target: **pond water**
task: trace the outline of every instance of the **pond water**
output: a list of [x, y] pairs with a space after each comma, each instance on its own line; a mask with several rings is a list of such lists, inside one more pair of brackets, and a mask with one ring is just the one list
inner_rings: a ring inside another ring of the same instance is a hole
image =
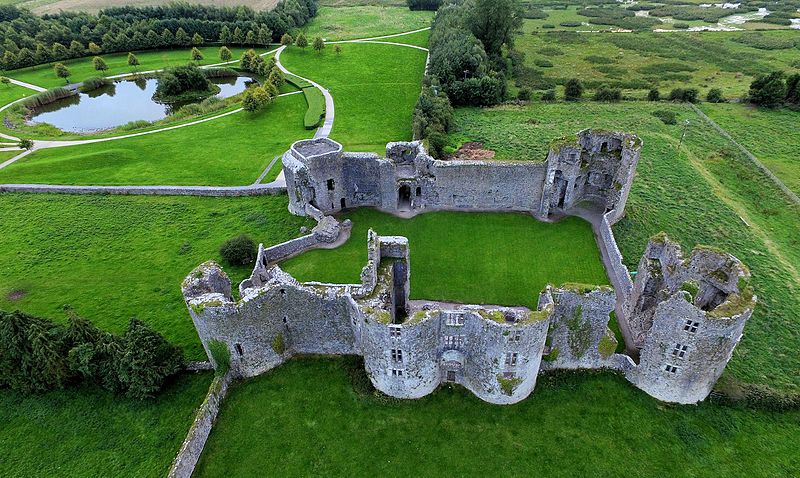
[[[89, 132], [117, 127], [137, 120], [154, 121], [162, 119], [186, 103], [164, 104], [155, 102], [152, 98], [157, 85], [157, 79], [137, 79], [120, 81], [108, 86], [59, 100], [37, 109], [29, 122], [30, 124], [45, 123], [51, 124], [64, 131], [77, 132]], [[210, 78], [211, 83], [216, 84], [221, 90], [217, 97], [226, 98], [242, 92], [252, 80], [248, 77]]]

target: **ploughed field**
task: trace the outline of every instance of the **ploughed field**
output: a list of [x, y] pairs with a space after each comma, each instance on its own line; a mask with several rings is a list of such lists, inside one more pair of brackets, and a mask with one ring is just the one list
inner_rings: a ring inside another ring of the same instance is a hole
[[336, 249], [310, 251], [282, 263], [281, 267], [301, 281], [314, 281], [336, 283], [360, 283], [360, 271], [367, 263], [366, 239], [369, 228], [381, 235], [399, 235], [409, 238], [411, 273], [411, 298], [464, 303], [537, 306], [539, 292], [549, 283], [558, 286], [566, 282], [606, 285], [608, 281], [590, 224], [580, 218], [567, 218], [555, 224], [541, 222], [526, 214], [492, 213], [433, 212], [421, 214], [411, 219], [402, 219], [370, 209], [360, 209], [340, 216], [353, 220], [352, 234], [348, 242]]

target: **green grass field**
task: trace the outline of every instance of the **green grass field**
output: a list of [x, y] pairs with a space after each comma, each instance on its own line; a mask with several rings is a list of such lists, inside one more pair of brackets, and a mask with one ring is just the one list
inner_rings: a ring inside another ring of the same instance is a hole
[[26, 88], [11, 84], [7, 85], [0, 85], [0, 106], [3, 106], [14, 101], [24, 97], [29, 96], [35, 93], [34, 91]]
[[[0, 194], [0, 310], [20, 309], [29, 313], [61, 320], [67, 318], [62, 306], [69, 304], [78, 314], [111, 331], [123, 332], [130, 318], [135, 316], [147, 322], [168, 339], [182, 347], [191, 359], [205, 358], [181, 294], [180, 283], [192, 269], [206, 260], [219, 260], [219, 247], [226, 239], [245, 232], [256, 241], [271, 245], [296, 237], [304, 219], [288, 215], [286, 196], [270, 196], [247, 198], [205, 198], [41, 195], [33, 194]], [[235, 286], [252, 272], [250, 266], [236, 267], [224, 266]], [[23, 298], [11, 301], [8, 295], [21, 290]]]
[[736, 409], [705, 402], [697, 406], [668, 406], [649, 397], [618, 376], [606, 373], [542, 374], [533, 394], [521, 403], [509, 406], [488, 405], [460, 387], [444, 387], [420, 400], [386, 401], [355, 391], [348, 373], [356, 374], [344, 359], [295, 359], [267, 375], [237, 385], [226, 400], [194, 475], [202, 477], [278, 475], [287, 477], [304, 476], [400, 477], [411, 476], [514, 476], [595, 477], [618, 476], [641, 477], [664, 476], [793, 476], [800, 472], [795, 440], [800, 432], [800, 415], [797, 411], [782, 414]]
[[333, 7], [321, 6], [316, 17], [309, 22], [302, 30], [310, 40], [318, 36], [328, 41], [355, 39], [387, 35], [420, 29], [429, 26], [433, 17], [433, 12], [427, 11], [411, 11], [405, 6], [397, 7], [377, 5], [364, 5], [360, 6]]
[[[121, 53], [100, 55], [105, 60], [109, 67], [104, 75], [94, 69], [91, 56], [62, 62], [71, 70], [72, 75], [69, 79], [70, 83], [78, 82], [91, 77], [101, 76], [109, 76], [137, 71], [146, 71], [160, 69], [171, 66], [177, 66], [191, 63], [190, 48], [168, 50], [154, 50], [135, 52], [141, 64], [135, 70], [127, 64], [127, 53]], [[54, 74], [52, 63], [23, 69], [10, 71], [6, 74], [12, 78], [46, 88], [63, 86], [66, 82]], [[197, 63], [203, 65], [220, 63], [218, 46], [209, 46], [200, 48], [205, 58]], [[230, 47], [234, 59], [238, 59], [246, 49]], [[257, 50], [261, 53], [267, 50]]]
[[294, 141], [310, 137], [314, 133], [302, 127], [306, 104], [302, 94], [279, 98], [265, 109], [256, 113], [242, 112], [188, 127], [137, 137], [98, 143], [40, 150], [0, 171], [0, 183], [71, 184], [94, 185], [202, 185], [231, 186], [252, 184], [275, 156], [284, 153]]
[[0, 163], [1, 163], [21, 153], [21, 151], [0, 151]]
[[[542, 33], [534, 30], [526, 23], [523, 33], [516, 37], [516, 48], [526, 54], [526, 65], [531, 69], [522, 78], [522, 84], [536, 90], [562, 85], [568, 78], [580, 78], [590, 90], [604, 84], [621, 87], [633, 97], [644, 98], [651, 87], [658, 87], [665, 96], [673, 88], [696, 87], [704, 97], [709, 88], [721, 88], [728, 98], [736, 98], [746, 93], [755, 76], [777, 70], [792, 72], [800, 71], [800, 66], [796, 63], [798, 49], [790, 47], [776, 50], [758, 49], [733, 40], [755, 33], [749, 32], [660, 33], [636, 33], [580, 34], [573, 32]], [[757, 33], [771, 40], [791, 41], [797, 38], [797, 32], [785, 30]], [[554, 67], [539, 67], [533, 63], [537, 60], [549, 60]]]
[[196, 409], [202, 403], [211, 380], [211, 373], [179, 375], [156, 399], [144, 401], [129, 400], [95, 388], [78, 388], [25, 397], [6, 390], [0, 393], [0, 449], [4, 450], [3, 476], [164, 476], [194, 419]]
[[405, 47], [377, 44], [342, 44], [342, 54], [336, 55], [329, 45], [321, 55], [308, 48], [305, 52], [296, 47], [288, 48], [281, 56], [281, 60], [286, 68], [296, 74], [314, 80], [330, 90], [335, 102], [335, 120], [331, 138], [343, 144], [348, 151], [367, 151], [385, 153], [386, 142], [411, 140], [411, 120], [414, 107], [419, 96], [426, 57], [425, 51]]
[[[792, 371], [800, 370], [800, 359], [795, 352], [798, 346], [797, 325], [800, 321], [800, 236], [800, 213], [767, 178], [762, 175], [730, 144], [686, 106], [667, 103], [638, 103], [604, 104], [586, 102], [574, 104], [534, 104], [527, 107], [506, 106], [489, 109], [459, 109], [456, 114], [456, 132], [451, 136], [455, 144], [467, 140], [483, 141], [488, 148], [497, 150], [498, 159], [544, 160], [549, 142], [557, 136], [573, 133], [588, 126], [637, 132], [644, 143], [625, 218], [615, 226], [616, 236], [628, 267], [635, 269], [649, 237], [663, 230], [689, 248], [697, 244], [713, 245], [733, 253], [750, 267], [759, 303], [726, 371], [738, 379], [796, 391], [800, 388], [800, 377]], [[672, 110], [678, 115], [678, 125], [687, 118], [691, 123], [680, 155], [676, 150], [682, 130], [681, 126], [664, 124], [650, 114], [657, 109]]]
[[422, 214], [410, 219], [401, 219], [374, 210], [362, 209], [344, 215], [354, 222], [351, 238], [345, 245], [333, 250], [313, 250], [283, 263], [282, 267], [299, 280], [341, 283], [359, 283], [361, 269], [367, 264], [366, 237], [370, 228], [382, 235], [401, 235], [409, 238], [411, 269], [411, 298], [471, 303], [536, 306], [539, 292], [549, 283], [558, 286], [565, 282], [571, 282], [606, 285], [608, 281], [589, 223], [577, 218], [569, 218], [556, 224], [543, 223], [523, 214], [436, 212]]
[[796, 129], [800, 123], [800, 112], [787, 109], [768, 109], [739, 104], [716, 104], [704, 103], [699, 106], [709, 117], [722, 127], [738, 142], [750, 151], [790, 188], [796, 193], [800, 195], [800, 136]]

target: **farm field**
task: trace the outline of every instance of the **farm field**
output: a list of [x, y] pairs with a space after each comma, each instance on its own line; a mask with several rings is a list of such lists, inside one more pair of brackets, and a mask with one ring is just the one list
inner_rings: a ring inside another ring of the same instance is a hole
[[[121, 74], [147, 71], [188, 64], [192, 62], [190, 56], [191, 48], [166, 50], [153, 50], [134, 52], [141, 63], [135, 69], [127, 64], [127, 53], [117, 53], [100, 55], [106, 62], [110, 68], [103, 74], [93, 68], [92, 56], [69, 60], [63, 62], [70, 70], [72, 75], [69, 79], [70, 83], [80, 82], [88, 78], [99, 76], [110, 76]], [[54, 74], [52, 63], [11, 71], [7, 73], [9, 77], [38, 86], [49, 88], [64, 86], [65, 81]], [[205, 58], [196, 64], [205, 65], [220, 63], [219, 54], [219, 46], [206, 46], [199, 48]], [[248, 49], [231, 47], [232, 58], [237, 59]], [[258, 53], [263, 53], [268, 50], [258, 49]]]
[[794, 439], [800, 432], [800, 416], [797, 411], [782, 414], [730, 408], [707, 402], [690, 407], [664, 405], [631, 386], [623, 378], [607, 373], [541, 374], [534, 394], [513, 406], [488, 406], [460, 387], [443, 387], [423, 399], [400, 401], [375, 397], [369, 390], [366, 377], [358, 362], [349, 358], [306, 358], [293, 360], [266, 375], [234, 386], [224, 404], [196, 471], [195, 476], [315, 475], [324, 476], [529, 476], [533, 473], [548, 476], [612, 476], [625, 469], [625, 476], [790, 476], [800, 470]]
[[[32, 0], [1, 0], [0, 4], [16, 4], [21, 7], [30, 9], [37, 14], [55, 14], [61, 11], [81, 11], [96, 12], [104, 8], [115, 6], [152, 6], [164, 4], [157, 0]], [[276, 5], [278, 0], [194, 0], [194, 3], [221, 6], [236, 6], [243, 5], [258, 10], [270, 9]]]
[[297, 47], [288, 48], [281, 56], [281, 61], [287, 69], [300, 76], [314, 80], [330, 90], [335, 102], [336, 117], [331, 138], [343, 144], [346, 151], [360, 151], [384, 153], [386, 142], [411, 140], [411, 121], [413, 110], [419, 96], [426, 58], [426, 52], [412, 48], [378, 44], [354, 44], [342, 44], [342, 53], [337, 55], [329, 45], [321, 54], [309, 49], [304, 51]]
[[439, 212], [424, 213], [411, 219], [401, 219], [374, 210], [360, 209], [342, 216], [353, 221], [352, 235], [346, 244], [336, 249], [309, 251], [282, 264], [283, 268], [301, 281], [314, 281], [340, 283], [359, 283], [360, 271], [367, 264], [366, 236], [370, 228], [381, 235], [400, 235], [409, 238], [411, 260], [411, 298], [465, 303], [536, 306], [539, 292], [549, 283], [557, 286], [567, 282], [604, 285], [608, 282], [590, 224], [578, 218], [568, 218], [556, 224], [543, 223], [523, 214]]
[[789, 187], [797, 194], [800, 194], [800, 134], [796, 126], [800, 124], [800, 112], [787, 109], [767, 109], [738, 104], [720, 104], [702, 103], [699, 108], [723, 128], [738, 142], [752, 153]]
[[211, 380], [211, 372], [198, 373], [185, 373], [176, 377], [157, 398], [143, 402], [121, 398], [107, 392], [91, 388], [78, 388], [25, 397], [7, 390], [0, 394], [0, 446], [4, 451], [3, 476], [30, 476], [32, 471], [41, 476], [162, 476], [169, 467], [194, 419], [196, 409], [202, 403]]
[[[235, 186], [252, 184], [276, 156], [285, 152], [294, 141], [313, 136], [313, 131], [305, 130], [302, 120], [307, 107], [303, 96], [298, 94], [279, 98], [267, 108], [255, 113], [240, 112], [221, 118], [188, 127], [136, 137], [97, 143], [39, 150], [0, 171], [0, 183], [67, 184], [90, 185], [196, 185]], [[234, 138], [231, 131], [238, 132]]]
[[[800, 390], [800, 378], [793, 371], [800, 369], [800, 361], [794, 351], [797, 347], [796, 325], [800, 320], [800, 274], [800, 240], [795, 232], [800, 229], [800, 213], [767, 178], [763, 176], [728, 142], [696, 115], [688, 106], [665, 103], [633, 103], [609, 104], [585, 103], [534, 104], [528, 107], [504, 106], [487, 109], [460, 109], [456, 111], [456, 132], [451, 136], [455, 146], [464, 141], [481, 141], [490, 149], [497, 149], [497, 159], [544, 160], [549, 142], [556, 136], [570, 134], [587, 127], [633, 131], [640, 135], [644, 144], [625, 217], [614, 229], [628, 268], [635, 269], [649, 237], [664, 230], [683, 244], [687, 253], [697, 244], [711, 244], [735, 255], [750, 267], [759, 304], [725, 372], [743, 381], [765, 384], [784, 390]], [[687, 119], [691, 122], [680, 155], [676, 150], [682, 130], [681, 126], [664, 124], [651, 114], [654, 110], [668, 110], [677, 113], [679, 124]]]
[[347, 40], [387, 35], [416, 30], [430, 26], [433, 16], [433, 12], [427, 11], [411, 11], [404, 5], [394, 7], [390, 6], [372, 5], [337, 7], [321, 6], [316, 17], [302, 29], [307, 36], [312, 39], [319, 36], [328, 41]]
[[[22, 309], [28, 313], [65, 321], [64, 305], [69, 304], [77, 314], [110, 331], [122, 332], [134, 315], [146, 322], [172, 342], [182, 347], [190, 361], [205, 358], [181, 294], [180, 284], [188, 273], [202, 262], [213, 259], [219, 261], [219, 247], [228, 238], [247, 232], [255, 241], [271, 245], [296, 237], [304, 220], [287, 213], [288, 200], [284, 195], [247, 198], [131, 197], [119, 196], [76, 196], [21, 194], [0, 194], [0, 283], [0, 310]], [[225, 265], [225, 269], [235, 285], [251, 274], [252, 266], [234, 267]]]
[[[532, 30], [526, 21], [522, 34], [516, 37], [516, 48], [526, 55], [526, 71], [518, 80], [519, 84], [535, 90], [544, 90], [561, 85], [569, 78], [579, 78], [589, 90], [605, 84], [624, 89], [626, 94], [643, 100], [650, 88], [657, 87], [665, 96], [673, 88], [695, 87], [699, 89], [703, 98], [709, 88], [721, 88], [726, 98], [737, 98], [747, 93], [751, 81], [758, 75], [781, 69], [788, 73], [800, 71], [795, 44], [799, 36], [797, 32], [788, 30], [767, 32], [637, 33], [580, 34], [573, 32], [540, 33]], [[549, 61], [553, 67], [539, 67], [537, 62]]]

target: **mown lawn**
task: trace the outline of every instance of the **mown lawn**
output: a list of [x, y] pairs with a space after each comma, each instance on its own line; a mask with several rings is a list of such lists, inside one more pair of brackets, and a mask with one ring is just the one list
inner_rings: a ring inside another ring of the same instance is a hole
[[[192, 48], [180, 48], [167, 50], [153, 50], [134, 52], [141, 64], [135, 69], [127, 64], [127, 53], [100, 54], [110, 68], [103, 74], [93, 68], [93, 56], [63, 61], [73, 74], [69, 79], [70, 83], [79, 82], [91, 77], [102, 76], [110, 76], [119, 74], [160, 69], [171, 66], [185, 65], [192, 62], [190, 54]], [[53, 70], [54, 62], [22, 69], [9, 71], [7, 75], [12, 78], [46, 88], [64, 86], [65, 80], [57, 77]], [[199, 48], [205, 58], [196, 64], [203, 65], [220, 63], [219, 54], [219, 46], [207, 46]], [[230, 47], [234, 59], [238, 59], [246, 49]], [[259, 54], [268, 50], [258, 49]]]
[[793, 111], [789, 109], [773, 109], [759, 108], [744, 104], [719, 104], [703, 103], [699, 106], [709, 117], [726, 130], [738, 142], [752, 153], [789, 187], [796, 193], [800, 195], [800, 133], [797, 128], [800, 123], [800, 111]]
[[[0, 151], [0, 163], [4, 162], [9, 159], [21, 153], [21, 151]], [[0, 138], [0, 142], [4, 141], [2, 140], [4, 139]]]
[[407, 6], [365, 5], [332, 7], [322, 6], [318, 9], [318, 14], [302, 29], [310, 41], [319, 36], [328, 41], [356, 39], [387, 35], [411, 31], [430, 26], [433, 16], [433, 12], [427, 11], [410, 11]]
[[411, 140], [411, 121], [414, 107], [419, 96], [427, 52], [407, 47], [377, 44], [342, 44], [342, 54], [336, 55], [330, 45], [320, 55], [309, 48], [304, 51], [296, 47], [289, 48], [281, 56], [281, 61], [287, 69], [298, 75], [312, 79], [330, 90], [335, 103], [335, 119], [331, 138], [342, 143], [347, 151], [365, 151], [385, 153], [386, 142]]
[[[791, 45], [797, 37], [796, 31], [787, 30], [763, 32], [722, 32], [634, 33], [581, 34], [574, 32], [544, 32], [535, 30], [527, 22], [523, 32], [516, 37], [516, 48], [526, 55], [525, 65], [530, 69], [520, 78], [523, 85], [535, 90], [543, 90], [563, 85], [569, 78], [579, 78], [590, 91], [604, 84], [623, 88], [631, 97], [644, 98], [650, 88], [659, 88], [665, 97], [672, 88], [698, 88], [703, 98], [710, 88], [721, 88], [727, 98], [736, 98], [745, 94], [755, 76], [777, 70], [792, 72], [800, 71], [800, 64], [796, 63], [798, 50]], [[753, 35], [760, 35], [770, 41], [785, 42], [785, 48], [769, 50], [755, 48], [736, 40]], [[552, 63], [553, 67], [539, 67], [535, 62], [545, 60]]]
[[302, 121], [307, 107], [303, 95], [293, 95], [276, 99], [272, 105], [257, 113], [240, 112], [221, 118], [179, 129], [130, 138], [90, 144], [39, 150], [0, 172], [0, 183], [70, 184], [91, 185], [197, 185], [232, 186], [252, 184], [275, 156], [284, 153], [294, 141], [312, 136], [314, 132], [305, 130]]
[[184, 373], [169, 384], [157, 398], [145, 401], [129, 400], [95, 388], [71, 389], [26, 397], [4, 389], [0, 395], [0, 447], [3, 451], [2, 475], [10, 476], [164, 476], [169, 467], [193, 421], [197, 407], [202, 403], [211, 379], [211, 373]]
[[35, 93], [33, 90], [12, 84], [6, 85], [0, 84], [0, 107], [5, 106], [5, 105], [23, 97], [31, 95]]
[[589, 223], [575, 217], [554, 224], [543, 223], [525, 214], [440, 212], [425, 213], [410, 219], [402, 219], [373, 210], [362, 209], [344, 215], [354, 223], [351, 239], [338, 249], [311, 251], [283, 263], [282, 267], [299, 280], [341, 283], [359, 283], [360, 272], [367, 262], [366, 239], [370, 227], [381, 235], [399, 235], [408, 237], [410, 245], [411, 298], [471, 303], [536, 306], [539, 292], [549, 283], [558, 286], [565, 282], [609, 284]]
[[[800, 388], [800, 357], [795, 353], [799, 345], [800, 303], [800, 210], [789, 202], [776, 187], [739, 154], [737, 150], [686, 106], [666, 103], [638, 103], [606, 104], [585, 102], [576, 104], [534, 104], [527, 107], [508, 106], [489, 109], [459, 109], [456, 115], [456, 131], [452, 136], [453, 141], [477, 140], [498, 151], [498, 159], [544, 160], [549, 142], [555, 137], [590, 127], [631, 131], [640, 134], [644, 144], [625, 218], [615, 226], [615, 233], [627, 265], [634, 271], [650, 236], [663, 231], [682, 243], [688, 252], [697, 244], [707, 244], [721, 248], [737, 256], [750, 267], [759, 303], [727, 370], [738, 379], [796, 391]], [[658, 109], [674, 111], [678, 116], [678, 125], [666, 125], [650, 114]], [[682, 131], [681, 123], [687, 118], [690, 122], [683, 149], [676, 151]]]
[[[297, 236], [304, 220], [288, 214], [286, 196], [232, 198], [77, 196], [20, 194], [0, 194], [0, 294], [0, 310], [19, 309], [29, 313], [61, 320], [66, 320], [64, 305], [69, 304], [76, 313], [111, 331], [123, 332], [131, 317], [138, 317], [184, 349], [190, 359], [205, 358], [181, 294], [180, 283], [194, 267], [207, 260], [219, 260], [219, 247], [226, 239], [245, 232], [258, 242], [275, 244]], [[236, 288], [238, 283], [250, 274], [251, 266], [233, 267], [224, 265]], [[10, 300], [11, 292], [22, 293], [22, 299]]]
[[800, 463], [796, 451], [796, 438], [800, 432], [800, 415], [797, 411], [781, 414], [731, 408], [709, 403], [692, 406], [672, 406], [657, 402], [616, 375], [584, 372], [541, 376], [531, 397], [513, 406], [488, 405], [461, 388], [444, 387], [420, 400], [388, 401], [354, 391], [352, 376], [360, 373], [348, 359], [295, 359], [272, 372], [233, 388], [223, 407], [194, 475], [202, 477], [294, 476], [514, 476], [595, 477], [618, 476], [642, 477], [663, 476], [794, 476], [800, 473]]

